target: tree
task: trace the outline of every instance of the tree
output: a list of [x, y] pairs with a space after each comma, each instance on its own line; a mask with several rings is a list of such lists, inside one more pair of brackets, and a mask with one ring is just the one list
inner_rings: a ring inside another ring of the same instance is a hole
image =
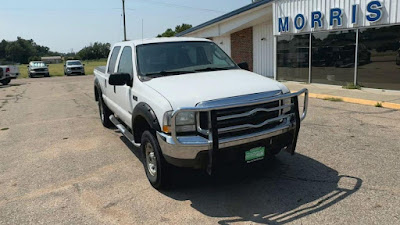
[[0, 60], [13, 63], [28, 63], [32, 59], [37, 59], [41, 57], [46, 56], [62, 55], [61, 53], [49, 51], [51, 50], [48, 47], [39, 45], [35, 43], [32, 39], [28, 40], [24, 39], [20, 37], [17, 37], [17, 40], [9, 42], [3, 39], [0, 43]]
[[90, 60], [107, 58], [110, 51], [111, 44], [107, 43], [102, 43], [96, 42], [93, 44], [88, 45], [90, 46], [85, 47], [77, 53], [77, 56], [83, 60]]
[[181, 25], [179, 25], [175, 27], [175, 30], [176, 34], [180, 33], [188, 29], [192, 28], [192, 25], [188, 24], [184, 24], [184, 23]]
[[183, 23], [182, 25], [177, 25], [175, 28], [175, 30], [173, 30], [170, 28], [169, 28], [163, 33], [158, 35], [157, 37], [172, 37], [179, 33], [180, 33], [188, 29], [192, 28], [192, 25]]

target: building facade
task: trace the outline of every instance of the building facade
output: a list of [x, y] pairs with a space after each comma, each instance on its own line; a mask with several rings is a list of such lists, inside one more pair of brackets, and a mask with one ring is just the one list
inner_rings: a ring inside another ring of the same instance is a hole
[[51, 56], [49, 57], [41, 57], [41, 60], [48, 64], [56, 64], [61, 63], [63, 62], [63, 58], [60, 56]]
[[261, 0], [190, 29], [177, 36], [183, 36], [202, 37], [211, 39], [233, 58], [237, 63], [248, 62], [251, 70], [262, 75], [280, 80], [287, 80], [338, 85], [357, 84], [365, 87], [385, 89], [400, 90], [400, 0], [275, 0]]

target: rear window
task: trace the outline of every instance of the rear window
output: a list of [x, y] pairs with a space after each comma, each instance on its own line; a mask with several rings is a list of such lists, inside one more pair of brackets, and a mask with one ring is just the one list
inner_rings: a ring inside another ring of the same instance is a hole
[[121, 48], [121, 47], [117, 46], [119, 47], [114, 47], [113, 52], [112, 50], [111, 58], [110, 58], [107, 72], [110, 74], [114, 73], [117, 59], [118, 57], [119, 52]]

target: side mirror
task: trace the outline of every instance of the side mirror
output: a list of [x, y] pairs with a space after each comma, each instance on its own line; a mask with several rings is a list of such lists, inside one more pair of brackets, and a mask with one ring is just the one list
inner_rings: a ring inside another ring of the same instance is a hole
[[27, 68], [29, 68], [29, 65], [27, 65]]
[[85, 66], [85, 64], [82, 65]]
[[249, 66], [247, 62], [241, 62], [243, 63], [239, 63], [238, 65], [241, 69], [249, 71], [249, 69], [250, 71]]
[[121, 86], [126, 85], [131, 86], [132, 82], [131, 83], [131, 78], [130, 74], [124, 73], [114, 73], [116, 74], [111, 74], [109, 78], [109, 83], [110, 85]]

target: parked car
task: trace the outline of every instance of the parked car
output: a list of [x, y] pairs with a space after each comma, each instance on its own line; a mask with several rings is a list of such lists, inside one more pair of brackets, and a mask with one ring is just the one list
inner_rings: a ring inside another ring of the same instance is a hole
[[41, 61], [33, 61], [29, 63], [28, 68], [28, 74], [30, 78], [40, 76], [50, 77], [49, 70], [48, 71], [48, 66], [45, 62]]
[[[214, 174], [219, 164], [230, 162], [245, 164], [263, 160], [284, 150], [294, 155], [301, 122], [307, 114], [308, 89], [291, 94], [287, 87], [276, 81], [248, 71], [248, 63], [242, 63], [238, 65], [214, 43], [206, 39], [192, 38], [160, 38], [118, 43], [113, 47], [108, 59], [107, 66], [96, 68], [94, 85], [95, 99], [98, 103], [100, 118], [104, 127], [116, 126], [125, 137], [134, 145], [140, 147], [147, 177], [152, 186], [158, 189], [169, 183], [170, 164], [180, 167], [203, 168], [210, 174]], [[305, 94], [303, 110], [300, 114], [298, 98], [300, 94]]]
[[67, 60], [64, 66], [64, 75], [68, 76], [71, 75], [76, 74], [81, 75], [85, 75], [85, 71], [84, 66], [85, 66], [81, 61], [77, 60]]
[[3, 83], [1, 84], [6, 85], [10, 83], [11, 79], [10, 75], [7, 73], [6, 72], [6, 68], [0, 66], [0, 83]]
[[15, 79], [20, 75], [19, 68], [18, 66], [14, 65], [0, 65], [0, 68], [1, 66], [4, 70], [6, 74], [7, 73], [10, 77], [11, 79]]

